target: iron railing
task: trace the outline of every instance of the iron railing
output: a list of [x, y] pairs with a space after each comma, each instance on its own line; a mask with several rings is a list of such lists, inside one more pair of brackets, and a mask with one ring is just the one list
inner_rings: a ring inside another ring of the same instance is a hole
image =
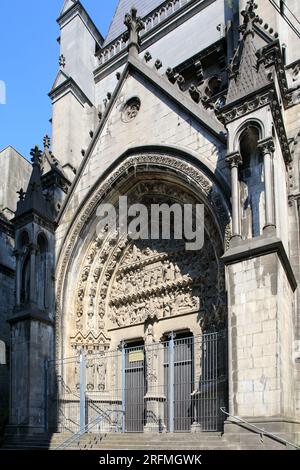
[[[84, 426], [84, 428], [79, 430], [78, 432], [74, 433], [64, 441], [55, 448], [54, 450], [64, 450], [71, 446], [74, 442], [78, 442], [79, 445], [80, 440], [83, 435], [88, 433], [93, 429], [104, 419], [103, 416], [98, 416], [97, 418], [90, 423]], [[113, 410], [112, 413], [115, 413], [115, 410]]]
[[175, 335], [171, 334], [163, 341], [154, 343], [151, 329], [145, 342], [123, 343], [119, 349], [95, 354], [86, 354], [60, 361], [48, 363], [45, 370], [46, 374], [46, 416], [47, 430], [54, 431], [79, 433], [96, 420], [97, 431], [106, 432], [165, 432], [221, 431], [224, 419], [219, 407], [227, 405], [227, 332], [218, 332], [192, 337], [188, 334]]
[[285, 445], [285, 446], [289, 446], [298, 449], [296, 450], [300, 450], [300, 446], [294, 443], [292, 443], [285, 439], [253, 424], [242, 418], [228, 413], [224, 407], [219, 408], [223, 414], [229, 417], [234, 419], [239, 423], [240, 423], [260, 435], [261, 442], [263, 442], [263, 440], [264, 436], [268, 437], [276, 441]]

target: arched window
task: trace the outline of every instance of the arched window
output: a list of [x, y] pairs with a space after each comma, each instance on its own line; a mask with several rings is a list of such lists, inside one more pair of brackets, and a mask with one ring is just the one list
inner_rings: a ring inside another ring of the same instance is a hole
[[37, 239], [37, 245], [36, 268], [36, 275], [37, 297], [37, 301], [39, 309], [45, 309], [47, 306], [47, 300], [46, 296], [47, 290], [47, 261], [48, 243], [46, 238], [44, 234], [40, 233]]
[[31, 265], [30, 252], [28, 251], [29, 241], [29, 236], [27, 231], [23, 231], [20, 235], [19, 240], [19, 246], [23, 254], [21, 261], [21, 285], [20, 300], [22, 304], [28, 303], [30, 299], [30, 263]]
[[239, 140], [240, 152], [242, 159], [242, 164], [240, 168], [240, 174], [241, 220], [241, 229], [243, 238], [250, 238], [258, 236], [262, 233], [262, 229], [264, 225], [264, 189], [263, 166], [263, 160], [258, 149], [258, 142], [261, 137], [259, 128], [254, 124], [249, 124], [242, 132]]
[[18, 245], [21, 250], [25, 248], [29, 245], [29, 236], [27, 231], [25, 230], [20, 234], [18, 242]]

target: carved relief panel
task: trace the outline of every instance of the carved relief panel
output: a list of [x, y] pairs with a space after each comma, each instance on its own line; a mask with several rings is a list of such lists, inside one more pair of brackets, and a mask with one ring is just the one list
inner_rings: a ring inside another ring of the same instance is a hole
[[[97, 350], [97, 339], [100, 334], [108, 348], [113, 329], [141, 324], [156, 315], [157, 320], [195, 312], [204, 329], [212, 322], [218, 323], [223, 315], [225, 302], [224, 287], [224, 272], [217, 253], [216, 245], [220, 244], [219, 234], [210, 214], [206, 210], [205, 217], [205, 242], [203, 248], [197, 251], [186, 251], [185, 244], [187, 240], [131, 240], [127, 237], [121, 239], [117, 233], [110, 233], [106, 228], [91, 241], [78, 276], [78, 285], [74, 303], [74, 334], [71, 339], [72, 347], [77, 348], [79, 343], [76, 339], [80, 333], [83, 347], [92, 344], [92, 350]], [[130, 194], [129, 203], [138, 201], [148, 206], [152, 203], [196, 203], [195, 199], [174, 185], [157, 182], [143, 182], [138, 184]], [[93, 337], [93, 341], [89, 343], [87, 338]]]

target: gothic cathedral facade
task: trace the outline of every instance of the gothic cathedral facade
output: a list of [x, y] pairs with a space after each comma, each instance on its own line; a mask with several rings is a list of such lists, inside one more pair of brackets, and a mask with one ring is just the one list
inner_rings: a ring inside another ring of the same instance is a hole
[[[290, 11], [300, 17], [300, 2], [228, 0], [120, 0], [108, 33], [104, 39], [80, 0], [66, 0], [58, 19], [60, 52], [58, 72], [49, 95], [53, 106], [51, 139], [46, 135], [43, 148], [31, 150], [32, 166], [10, 147], [0, 153], [0, 168], [21, 172], [0, 195], [0, 304], [0, 369], [1, 405], [9, 410], [9, 429], [28, 432], [75, 430], [80, 420], [80, 397], [83, 392], [90, 405], [84, 415], [85, 425], [100, 413], [106, 430], [145, 432], [222, 430], [236, 440], [242, 431], [234, 416], [295, 441], [300, 441], [300, 247], [299, 226], [300, 204], [300, 65], [297, 30], [287, 20]], [[102, 204], [117, 205], [120, 196], [126, 195], [130, 204], [204, 204], [204, 246], [199, 250], [187, 251], [181, 239], [132, 240], [107, 228], [98, 231], [97, 208]]]

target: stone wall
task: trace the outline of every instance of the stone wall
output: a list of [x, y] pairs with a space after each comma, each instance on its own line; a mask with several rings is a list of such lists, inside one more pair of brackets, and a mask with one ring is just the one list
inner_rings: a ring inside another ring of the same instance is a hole
[[229, 286], [229, 336], [231, 355], [229, 359], [230, 405], [230, 412], [235, 415], [251, 418], [259, 416], [269, 417], [276, 416], [293, 416], [295, 403], [292, 393], [293, 387], [293, 307], [292, 302], [293, 294], [285, 273], [277, 254], [274, 253], [236, 263], [228, 266], [227, 271]]
[[12, 255], [13, 243], [13, 233], [11, 228], [8, 223], [0, 220], [0, 340], [1, 355], [3, 360], [0, 361], [0, 427], [1, 425], [1, 419], [8, 414], [9, 394], [9, 380], [10, 358], [10, 329], [7, 321], [12, 314], [14, 303], [14, 259]]
[[13, 148], [9, 146], [0, 152], [0, 172], [1, 176], [0, 189], [0, 210], [8, 220], [12, 218], [16, 209], [18, 197], [17, 192], [22, 187], [26, 191], [32, 169], [30, 162], [23, 157]]
[[7, 269], [6, 273], [0, 266], [0, 282], [1, 288], [0, 311], [0, 333], [1, 351], [4, 347], [5, 355], [5, 362], [3, 365], [0, 361], [0, 414], [4, 413], [8, 410], [9, 392], [9, 364], [10, 358], [9, 351], [10, 353], [9, 344], [9, 326], [7, 321], [10, 316], [11, 315], [14, 303], [14, 278], [13, 273], [10, 273]]

